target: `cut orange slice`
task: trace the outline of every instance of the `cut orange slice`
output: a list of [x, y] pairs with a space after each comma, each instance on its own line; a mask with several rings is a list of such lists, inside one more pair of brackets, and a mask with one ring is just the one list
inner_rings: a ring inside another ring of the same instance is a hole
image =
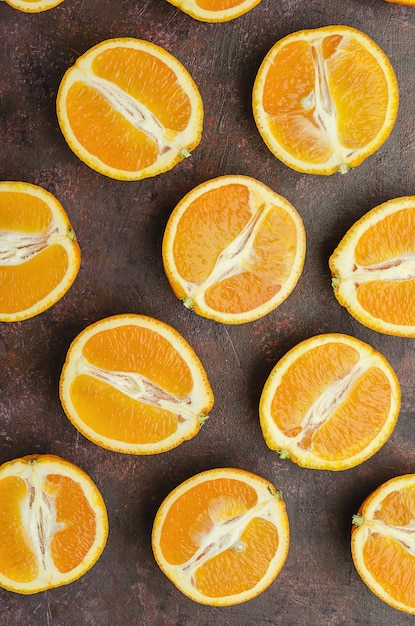
[[397, 116], [399, 93], [394, 71], [385, 53], [365, 34], [350, 27], [336, 25], [293, 33], [277, 42], [267, 54], [258, 71], [253, 90], [253, 112], [259, 132], [273, 154], [292, 169], [305, 173], [328, 175], [357, 166], [382, 145], [390, 134]]
[[236, 175], [220, 177], [206, 182], [195, 188], [182, 199], [171, 214], [164, 234], [162, 252], [165, 271], [175, 295], [199, 315], [232, 325], [247, 322], [260, 318], [280, 305], [294, 289], [302, 272], [306, 249], [304, 225], [301, 218], [293, 206], [284, 198], [253, 178]]
[[185, 339], [175, 329], [160, 321], [146, 316], [125, 314], [110, 317], [93, 324], [80, 333], [70, 346], [61, 376], [60, 387], [61, 402], [69, 419], [82, 434], [97, 445], [120, 452], [135, 454], [152, 454], [166, 451], [195, 436], [206, 419], [213, 404], [213, 394], [201, 362]]
[[378, 451], [391, 435], [398, 417], [400, 406], [400, 387], [395, 372], [384, 357], [370, 346], [355, 338], [341, 334], [332, 333], [313, 337], [300, 343], [292, 349], [277, 363], [267, 380], [261, 396], [259, 410], [261, 427], [267, 446], [279, 453], [282, 458], [287, 458], [301, 466], [314, 469], [335, 470], [344, 470], [360, 464]]
[[80, 252], [74, 231], [62, 206], [54, 196], [40, 187], [22, 182], [0, 182], [0, 321], [11, 322], [28, 319], [46, 310], [58, 301], [68, 290], [73, 283], [78, 273], [80, 265]]
[[170, 3], [197, 20], [207, 22], [225, 22], [236, 18], [246, 13], [259, 4], [261, 0], [168, 0]]
[[353, 516], [353, 524], [351, 542], [352, 555], [355, 566], [362, 579], [372, 592], [385, 602], [394, 608], [415, 615], [415, 589], [412, 583], [415, 573], [415, 473], [393, 478], [377, 488], [363, 503], [357, 515]]
[[330, 258], [329, 263], [333, 278], [332, 282], [337, 300], [362, 324], [376, 331], [387, 334], [410, 337], [415, 337], [415, 242], [414, 238], [415, 226], [415, 195], [391, 200], [375, 207], [354, 224], [345, 235]]
[[89, 476], [76, 466], [61, 458], [51, 455], [31, 455], [5, 463], [0, 468], [0, 586], [17, 593], [31, 594], [70, 583], [85, 574], [97, 561], [105, 546], [108, 533], [108, 522], [105, 504], [98, 489]]
[[386, 0], [387, 2], [400, 4], [402, 5], [415, 6], [415, 0]]
[[63, 2], [63, 0], [5, 0], [7, 4], [14, 8], [24, 12], [32, 13], [36, 13], [51, 9], [57, 6]]
[[258, 476], [240, 469], [226, 468], [205, 471], [192, 477], [173, 490], [160, 506], [153, 525], [152, 544], [155, 558], [161, 569], [182, 593], [199, 603], [211, 605], [232, 605], [247, 601], [265, 590], [274, 580], [283, 566], [287, 556], [289, 545], [289, 525], [285, 505], [280, 492], [268, 481]]
[[64, 137], [75, 154], [91, 168], [112, 178], [126, 180], [137, 180], [156, 175], [171, 169], [191, 152], [200, 142], [203, 123], [203, 105], [199, 91], [189, 73], [177, 59], [161, 47], [147, 41], [130, 38], [120, 38], [101, 42], [81, 56], [64, 75], [57, 95], [57, 115]]

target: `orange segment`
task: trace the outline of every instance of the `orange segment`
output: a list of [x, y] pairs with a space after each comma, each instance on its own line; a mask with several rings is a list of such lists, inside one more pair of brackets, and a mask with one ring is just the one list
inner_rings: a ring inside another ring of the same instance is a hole
[[258, 5], [261, 0], [166, 0], [195, 19], [206, 22], [225, 22], [236, 18], [246, 13]]
[[415, 227], [415, 195], [390, 200], [371, 210], [353, 225], [345, 235], [330, 258], [329, 263], [333, 279], [334, 292], [337, 299], [358, 321], [376, 331], [388, 334], [411, 337], [415, 337], [415, 314], [413, 304], [415, 296], [415, 246], [413, 238]]
[[261, 428], [266, 442], [269, 447], [302, 466], [316, 469], [341, 470], [355, 466], [373, 455], [387, 441], [396, 423], [400, 406], [400, 387], [394, 371], [383, 356], [366, 344], [355, 338], [339, 334], [328, 334], [314, 337], [300, 343], [285, 355], [274, 367], [263, 389], [259, 408]]
[[229, 605], [243, 602], [262, 592], [276, 578], [284, 563], [287, 555], [289, 542], [289, 529], [285, 506], [280, 493], [264, 479], [243, 470], [226, 468], [207, 471], [192, 477], [174, 490], [161, 505], [154, 521], [152, 540], [154, 555], [161, 569], [183, 593], [199, 603], [214, 605]]
[[9, 322], [27, 319], [44, 311], [57, 302], [68, 290], [76, 278], [80, 265], [80, 252], [73, 229], [63, 208], [54, 196], [42, 188], [22, 182], [0, 182], [0, 320]]
[[108, 523], [105, 505], [100, 493], [90, 477], [77, 467], [62, 459], [51, 455], [35, 455], [13, 460], [0, 466], [0, 586], [17, 593], [31, 594], [72, 582], [89, 570], [99, 558], [105, 546], [108, 533]]
[[353, 561], [360, 576], [372, 592], [393, 608], [415, 615], [415, 592], [411, 581], [415, 575], [415, 558], [414, 554], [415, 538], [414, 530], [415, 516], [415, 474], [410, 474], [393, 478], [377, 488], [365, 501], [360, 508], [358, 514], [354, 516], [351, 542]]
[[181, 200], [172, 213], [165, 230], [162, 253], [165, 271], [174, 292], [190, 308], [200, 315], [224, 323], [244, 323], [261, 317], [277, 307], [286, 299], [296, 285], [302, 270], [305, 256], [305, 232], [301, 218], [289, 202], [258, 181], [248, 177], [237, 175], [219, 177], [196, 187]]
[[61, 376], [60, 393], [62, 405], [68, 417], [77, 429], [93, 442], [104, 447], [121, 452], [137, 454], [150, 454], [165, 451], [196, 435], [213, 405], [213, 394], [201, 362], [189, 345], [179, 333], [169, 326], [155, 319], [138, 315], [118, 315], [100, 321], [84, 330], [71, 344]]
[[51, 9], [59, 5], [64, 0], [5, 0], [7, 4], [14, 8], [24, 12], [36, 13]]
[[65, 73], [60, 86], [57, 99], [57, 111], [60, 127], [69, 145], [78, 157], [95, 170], [113, 178], [125, 180], [138, 180], [169, 170], [190, 153], [200, 143], [203, 121], [203, 106], [200, 94], [191, 76], [178, 60], [161, 47], [146, 41], [130, 38], [120, 38], [102, 42], [88, 51]]
[[328, 26], [321, 28], [293, 33], [276, 43], [267, 54], [261, 65], [256, 78], [253, 91], [253, 111], [258, 130], [272, 153], [290, 167], [301, 172], [327, 175], [357, 166], [384, 143], [392, 130], [397, 114], [399, 95], [396, 79], [392, 66], [383, 51], [365, 34], [347, 26]]

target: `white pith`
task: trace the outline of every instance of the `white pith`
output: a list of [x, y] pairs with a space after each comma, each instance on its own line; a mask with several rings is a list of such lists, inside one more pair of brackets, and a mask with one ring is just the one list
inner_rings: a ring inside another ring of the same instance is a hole
[[81, 486], [85, 496], [92, 506], [99, 503], [101, 507], [103, 503], [100, 493], [90, 479], [81, 472], [72, 470], [69, 463], [61, 463], [57, 466], [52, 462], [45, 463], [44, 461], [31, 463], [15, 461], [3, 465], [0, 480], [10, 477], [17, 477], [25, 482], [26, 494], [20, 503], [19, 520], [16, 520], [22, 527], [26, 542], [30, 547], [37, 565], [38, 572], [35, 578], [29, 581], [16, 581], [0, 572], [0, 585], [12, 590], [16, 590], [22, 593], [31, 593], [65, 584], [79, 577], [94, 564], [105, 545], [108, 527], [105, 506], [95, 511], [96, 532], [94, 541], [90, 547], [83, 561], [67, 572], [62, 572], [56, 567], [51, 550], [53, 540], [56, 534], [65, 529], [65, 524], [57, 522], [57, 514], [55, 500], [53, 493], [54, 485], [46, 486], [47, 476], [53, 474], [60, 474], [73, 480]]
[[[287, 555], [289, 542], [289, 526], [284, 502], [273, 486], [254, 476], [245, 479], [238, 470], [226, 469], [219, 469], [205, 472], [190, 479], [174, 490], [162, 504], [157, 514], [153, 529], [153, 547], [157, 561], [164, 572], [183, 593], [200, 603], [214, 605], [226, 605], [236, 604], [253, 597], [265, 589], [276, 578], [284, 563]], [[169, 511], [171, 503], [179, 499], [181, 494], [203, 481], [204, 474], [211, 474], [213, 478], [225, 478], [244, 480], [256, 490], [258, 498], [257, 503], [249, 509], [238, 497], [220, 497], [210, 503], [208, 512], [211, 524], [210, 530], [200, 532], [194, 539], [198, 545], [198, 549], [188, 561], [177, 565], [170, 564], [164, 556], [160, 544], [160, 540], [164, 521]], [[197, 588], [196, 574], [198, 569], [216, 556], [230, 549], [240, 553], [247, 549], [242, 536], [250, 522], [259, 518], [266, 520], [276, 527], [278, 534], [278, 546], [274, 555], [270, 561], [265, 575], [255, 586], [242, 592], [227, 596], [217, 597], [206, 596]], [[224, 510], [229, 513], [224, 515]]]
[[[111, 448], [116, 444], [118, 451], [144, 454], [161, 452], [196, 434], [204, 420], [208, 417], [204, 412], [213, 402], [209, 383], [199, 360], [188, 343], [165, 324], [144, 316], [126, 314], [105, 319], [84, 330], [74, 341], [70, 349], [61, 377], [61, 395], [68, 417], [83, 434], [96, 443]], [[167, 340], [185, 361], [191, 372], [193, 386], [187, 397], [177, 397], [138, 372], [126, 371], [121, 372], [105, 370], [90, 363], [83, 354], [83, 348], [89, 338], [101, 330], [122, 326], [135, 325], [151, 329]], [[145, 443], [133, 443], [110, 439], [103, 435], [97, 433], [81, 420], [72, 401], [71, 388], [72, 381], [82, 373], [104, 382], [133, 400], [168, 411], [177, 417], [177, 428], [172, 434], [157, 442]]]
[[56, 244], [63, 246], [67, 249], [66, 243], [68, 242], [68, 230], [64, 233], [60, 232], [58, 227], [55, 223], [51, 223], [51, 225], [44, 231], [30, 233], [15, 231], [0, 231], [0, 266], [9, 266], [18, 265], [28, 261], [37, 254], [49, 246]]
[[[389, 430], [396, 419], [400, 401], [400, 392], [398, 383], [390, 366], [384, 358], [369, 346], [351, 338], [343, 337], [341, 341], [356, 349], [360, 355], [359, 360], [345, 376], [329, 383], [322, 394], [318, 397], [305, 413], [301, 422], [298, 426], [301, 430], [294, 436], [288, 436], [278, 428], [272, 417], [272, 403], [276, 392], [286, 372], [301, 353], [301, 346], [293, 349], [279, 361], [270, 375], [264, 387], [260, 402], [260, 420], [265, 440], [270, 448], [279, 452], [288, 452], [290, 457], [301, 465], [314, 468], [320, 465], [325, 469], [345, 469], [343, 464], [347, 462], [347, 467], [352, 467], [363, 461], [368, 455], [367, 449], [373, 445], [371, 443], [345, 460], [319, 458], [313, 448], [313, 434], [327, 423], [345, 400], [353, 387], [369, 369], [378, 367], [388, 378], [391, 389], [391, 398], [388, 416], [376, 438], [377, 444], [375, 450], [371, 450], [370, 455], [380, 448], [389, 436]], [[336, 334], [322, 335], [305, 341], [310, 347], [317, 346], [336, 341]]]

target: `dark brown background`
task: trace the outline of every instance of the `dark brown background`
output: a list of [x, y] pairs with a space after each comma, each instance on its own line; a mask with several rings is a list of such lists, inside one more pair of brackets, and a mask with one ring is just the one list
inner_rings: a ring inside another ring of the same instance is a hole
[[[0, 2], [0, 179], [34, 182], [55, 194], [68, 212], [82, 248], [82, 266], [76, 282], [66, 296], [46, 313], [25, 322], [0, 325], [0, 463], [28, 453], [56, 453], [79, 465], [91, 475], [103, 493], [108, 508], [110, 531], [107, 547], [95, 568], [71, 585], [32, 596], [20, 596], [0, 589], [0, 625], [112, 626], [149, 625], [188, 626], [406, 625], [415, 619], [388, 607], [367, 589], [354, 570], [349, 547], [351, 517], [365, 497], [385, 479], [415, 470], [414, 411], [415, 340], [385, 336], [364, 328], [339, 306], [332, 293], [327, 258], [349, 226], [375, 205], [394, 197], [415, 194], [415, 8], [389, 4], [382, 0], [265, 0], [248, 14], [226, 24], [200, 24], [163, 0], [65, 0], [59, 7], [38, 15], [26, 15]], [[337, 23], [351, 25], [368, 33], [389, 55], [400, 83], [401, 99], [397, 123], [387, 143], [355, 171], [327, 178], [298, 174], [277, 161], [264, 145], [254, 124], [250, 103], [253, 80], [263, 56], [278, 39], [293, 31]], [[172, 451], [151, 458], [122, 455], [101, 449], [80, 436], [64, 415], [58, 399], [58, 377], [70, 342], [85, 326], [108, 315], [127, 312], [156, 316], [178, 329], [197, 351], [208, 373], [215, 393], [215, 407], [198, 437]], [[302, 215], [307, 233], [307, 257], [302, 277], [290, 298], [276, 311], [259, 321], [241, 326], [226, 326], [196, 317], [176, 300], [164, 275], [161, 258], [161, 239], [168, 216], [179, 199], [194, 186], [214, 176], [238, 173], [254, 176], [288, 198]], [[191, 71], [206, 104], [203, 140], [192, 157], [158, 178], [126, 183], [106, 178], [90, 170], [71, 153], [58, 129], [54, 99], [64, 71], [87, 49], [104, 39], [126, 36], [148, 39], [168, 49]], [[398, 373], [402, 389], [402, 407], [398, 424], [388, 443], [374, 457], [358, 467], [341, 473], [305, 470], [279, 458], [266, 447], [260, 431], [257, 406], [263, 384], [276, 361], [297, 342], [320, 332], [345, 332], [363, 339], [384, 353]], [[194, 473], [219, 466], [240, 466], [270, 479], [284, 493], [291, 524], [291, 546], [286, 564], [277, 580], [258, 598], [231, 608], [207, 608], [184, 597], [160, 572], [151, 555], [150, 536], [155, 511], [171, 489]]]

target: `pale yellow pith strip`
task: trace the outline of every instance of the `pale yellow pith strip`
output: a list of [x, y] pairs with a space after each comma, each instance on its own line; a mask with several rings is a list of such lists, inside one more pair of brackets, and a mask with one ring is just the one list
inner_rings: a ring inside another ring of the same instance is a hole
[[76, 374], [79, 375], [84, 374], [95, 378], [104, 382], [125, 395], [139, 402], [165, 410], [176, 414], [180, 414], [184, 421], [199, 421], [199, 414], [192, 408], [192, 399], [189, 395], [179, 398], [168, 392], [146, 377], [139, 373], [131, 372], [122, 372], [110, 371], [102, 369], [93, 365], [84, 359], [77, 363]]
[[68, 238], [68, 233], [59, 233], [57, 227], [42, 232], [36, 233], [28, 233], [13, 231], [0, 231], [0, 265], [6, 266], [18, 265], [28, 260], [50, 245], [59, 244], [63, 244]]
[[381, 263], [368, 266], [363, 266], [355, 264], [352, 271], [345, 275], [341, 276], [341, 283], [349, 282], [357, 284], [368, 283], [375, 281], [400, 281], [413, 280], [415, 277], [415, 254], [408, 253], [385, 261]]
[[409, 524], [404, 527], [400, 526], [392, 526], [381, 520], [370, 520], [364, 519], [364, 527], [372, 533], [374, 533], [387, 536], [392, 538], [399, 542], [407, 551], [413, 555], [415, 555], [415, 522], [414, 520]]

